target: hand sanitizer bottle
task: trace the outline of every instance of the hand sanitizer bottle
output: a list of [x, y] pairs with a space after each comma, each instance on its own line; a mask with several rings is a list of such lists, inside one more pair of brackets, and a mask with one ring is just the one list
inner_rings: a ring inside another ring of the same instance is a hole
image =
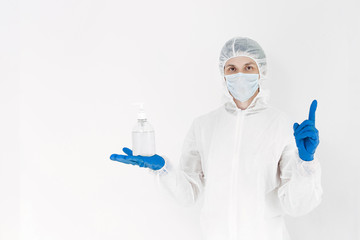
[[155, 155], [155, 135], [154, 130], [152, 126], [148, 121], [144, 110], [143, 103], [136, 103], [132, 104], [135, 105], [139, 106], [139, 109], [137, 117], [137, 122], [132, 131], [132, 147], [133, 155], [135, 156], [139, 155], [144, 156], [151, 156]]

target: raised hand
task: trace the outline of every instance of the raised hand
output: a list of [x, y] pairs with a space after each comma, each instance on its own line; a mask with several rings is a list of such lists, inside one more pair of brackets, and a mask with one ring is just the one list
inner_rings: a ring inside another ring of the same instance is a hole
[[310, 107], [309, 115], [308, 119], [303, 121], [300, 125], [298, 123], [294, 123], [293, 127], [296, 143], [299, 153], [300, 158], [305, 161], [310, 161], [314, 159], [314, 154], [317, 147], [319, 143], [319, 133], [317, 129], [315, 127], [315, 113], [317, 106], [317, 101], [315, 100], [314, 99]]

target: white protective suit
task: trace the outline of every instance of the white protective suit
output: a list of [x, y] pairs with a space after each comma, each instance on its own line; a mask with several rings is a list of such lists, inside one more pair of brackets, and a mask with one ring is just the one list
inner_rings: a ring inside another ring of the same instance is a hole
[[320, 204], [323, 191], [321, 185], [321, 167], [316, 154], [313, 161], [304, 161], [299, 157], [293, 132], [293, 121], [283, 112], [267, 104], [269, 92], [260, 86], [260, 91], [245, 111], [239, 109], [226, 89], [226, 100], [224, 104], [210, 112], [195, 118], [185, 139], [179, 164], [176, 169], [165, 155], [166, 165], [160, 170], [154, 171], [156, 179], [160, 185], [171, 193], [174, 198], [185, 205], [193, 204], [201, 199], [201, 214], [200, 218], [204, 240], [285, 240], [290, 239], [284, 223], [283, 215], [298, 216], [307, 214]]

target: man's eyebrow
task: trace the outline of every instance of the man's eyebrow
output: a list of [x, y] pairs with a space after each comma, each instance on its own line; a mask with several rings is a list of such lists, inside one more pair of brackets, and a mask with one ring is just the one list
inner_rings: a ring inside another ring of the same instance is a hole
[[[249, 62], [244, 65], [248, 65], [255, 64], [253, 62]], [[225, 66], [227, 67], [232, 66], [236, 66], [232, 64], [228, 64], [228, 65]]]

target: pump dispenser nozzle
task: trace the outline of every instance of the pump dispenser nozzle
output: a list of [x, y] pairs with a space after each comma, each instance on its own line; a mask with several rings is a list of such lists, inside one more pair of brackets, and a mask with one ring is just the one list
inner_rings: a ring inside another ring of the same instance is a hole
[[133, 105], [138, 106], [138, 110], [137, 119], [147, 119], [146, 114], [144, 110], [144, 103], [142, 102], [136, 102], [131, 105]]

